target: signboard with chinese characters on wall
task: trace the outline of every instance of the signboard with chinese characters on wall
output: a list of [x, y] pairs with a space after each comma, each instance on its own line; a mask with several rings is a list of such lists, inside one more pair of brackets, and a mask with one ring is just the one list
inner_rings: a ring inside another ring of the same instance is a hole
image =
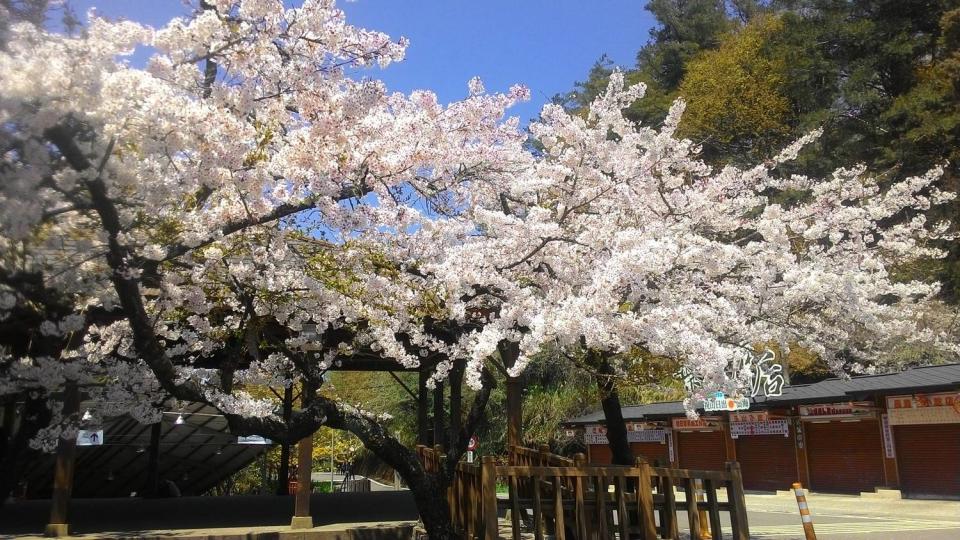
[[628, 442], [650, 442], [665, 443], [666, 437], [666, 432], [662, 429], [643, 429], [645, 430], [629, 431], [627, 432]]
[[599, 425], [588, 425], [585, 429], [585, 444], [601, 445], [608, 444], [608, 440], [606, 436], [606, 427]]
[[862, 418], [872, 418], [876, 417], [876, 410], [872, 403], [866, 402], [853, 402], [849, 403], [824, 404], [808, 405], [802, 405], [798, 407], [800, 416], [804, 420], [837, 419]]
[[662, 444], [666, 444], [666, 432], [659, 423], [653, 422], [632, 422], [627, 424], [627, 434], [628, 442], [633, 443], [655, 442]]
[[946, 424], [960, 423], [960, 393], [953, 392], [946, 393], [922, 394], [907, 396], [893, 396], [887, 397], [887, 406], [890, 425]]
[[730, 436], [735, 439], [740, 436], [759, 435], [781, 435], [785, 437], [789, 437], [789, 425], [787, 419], [776, 419], [772, 420], [745, 422], [730, 422]]
[[[627, 439], [629, 443], [640, 442], [652, 442], [665, 443], [666, 439], [666, 432], [662, 429], [648, 429], [646, 424], [627, 424]], [[603, 445], [608, 444], [607, 431], [606, 427], [601, 425], [588, 425], [585, 430], [585, 444]]]
[[672, 427], [676, 430], [714, 430], [721, 429], [722, 425], [721, 420], [717, 417], [701, 417], [695, 420], [684, 417], [672, 419]]
[[750, 412], [730, 412], [729, 419], [731, 423], [736, 422], [762, 422], [770, 419], [769, 411], [754, 411]]

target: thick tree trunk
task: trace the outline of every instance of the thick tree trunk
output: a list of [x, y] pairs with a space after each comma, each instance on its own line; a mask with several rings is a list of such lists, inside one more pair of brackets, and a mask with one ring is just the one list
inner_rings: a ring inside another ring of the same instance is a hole
[[445, 441], [446, 447], [452, 451], [456, 451], [462, 428], [462, 388], [464, 375], [465, 365], [464, 361], [456, 361], [450, 373], [449, 379], [450, 391], [450, 417], [447, 440]]
[[461, 538], [454, 526], [451, 517], [451, 512], [446, 495], [447, 484], [441, 480], [438, 474], [424, 474], [412, 481], [405, 478], [413, 495], [425, 529], [430, 540], [452, 540]]
[[615, 373], [605, 352], [591, 352], [597, 367], [595, 378], [601, 395], [601, 403], [604, 413], [607, 432], [608, 444], [612, 453], [612, 463], [618, 465], [634, 465], [634, 459], [627, 436], [626, 424], [623, 417], [621, 405], [615, 384]]

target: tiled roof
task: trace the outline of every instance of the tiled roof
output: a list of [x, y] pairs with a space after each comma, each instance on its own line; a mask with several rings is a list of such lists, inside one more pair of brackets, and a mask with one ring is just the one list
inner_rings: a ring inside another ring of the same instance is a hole
[[[960, 389], [960, 364], [947, 364], [913, 368], [901, 372], [853, 377], [846, 380], [838, 378], [827, 379], [816, 383], [784, 387], [782, 396], [758, 400], [751, 405], [759, 409], [810, 403], [826, 403], [840, 401], [860, 400], [875, 395], [907, 394], [919, 392], [933, 392]], [[685, 414], [682, 402], [675, 401], [623, 407], [623, 415], [626, 420], [660, 419], [665, 417], [678, 416]], [[602, 410], [567, 421], [569, 425], [601, 423], [605, 420]]]

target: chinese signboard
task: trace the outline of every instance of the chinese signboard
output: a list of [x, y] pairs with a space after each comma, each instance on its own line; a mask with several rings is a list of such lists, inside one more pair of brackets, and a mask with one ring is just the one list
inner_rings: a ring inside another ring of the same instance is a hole
[[939, 393], [937, 394], [920, 394], [912, 396], [892, 396], [887, 398], [887, 406], [890, 425], [923, 424], [937, 424], [960, 423], [960, 393]]
[[785, 437], [789, 437], [789, 425], [786, 419], [771, 420], [748, 422], [730, 422], [730, 434], [732, 438], [738, 438], [739, 436], [760, 435], [781, 435]]
[[606, 435], [606, 429], [604, 426], [596, 425], [588, 425], [585, 429], [585, 444], [609, 444]]
[[672, 418], [672, 428], [680, 430], [707, 430], [718, 429], [722, 426], [719, 418], [713, 417], [701, 417], [701, 418], [694, 420], [687, 418]]
[[666, 431], [662, 429], [652, 429], [648, 430], [641, 430], [628, 432], [628, 442], [655, 442], [663, 444], [666, 439]]
[[254, 435], [250, 436], [238, 436], [237, 444], [251, 444], [262, 445], [271, 444], [271, 440], [261, 436]]
[[760, 422], [769, 420], [769, 411], [755, 411], [753, 412], [732, 412], [730, 415], [730, 422]]
[[[641, 425], [628, 425], [627, 438], [628, 442], [655, 442], [663, 444], [666, 440], [666, 431], [662, 429], [637, 429]], [[599, 425], [586, 426], [585, 435], [585, 440], [586, 444], [593, 444], [597, 445], [608, 444], [607, 432], [606, 427]]]
[[847, 403], [815, 405], [803, 405], [798, 407], [800, 416], [805, 419], [823, 419], [873, 417], [875, 414], [875, 409], [870, 403], [862, 402], [855, 402], [853, 403]]
[[750, 405], [750, 400], [746, 397], [727, 397], [721, 392], [717, 392], [714, 396], [703, 401], [703, 409], [708, 412], [721, 411], [732, 411], [748, 409]]

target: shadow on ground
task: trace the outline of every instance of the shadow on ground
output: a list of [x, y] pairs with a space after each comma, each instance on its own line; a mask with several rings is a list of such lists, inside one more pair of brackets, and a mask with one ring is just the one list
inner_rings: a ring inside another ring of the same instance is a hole
[[[132, 531], [289, 525], [294, 507], [294, 498], [290, 496], [234, 496], [230, 497], [189, 497], [162, 499], [119, 498], [113, 499], [74, 499], [70, 511], [70, 533], [81, 534], [108, 531]], [[315, 525], [338, 523], [401, 521], [416, 521], [418, 515], [412, 495], [409, 491], [385, 491], [383, 492], [315, 494], [311, 497], [311, 511]], [[42, 534], [48, 518], [51, 503], [47, 500], [9, 501], [0, 510], [0, 535], [19, 534]]]

